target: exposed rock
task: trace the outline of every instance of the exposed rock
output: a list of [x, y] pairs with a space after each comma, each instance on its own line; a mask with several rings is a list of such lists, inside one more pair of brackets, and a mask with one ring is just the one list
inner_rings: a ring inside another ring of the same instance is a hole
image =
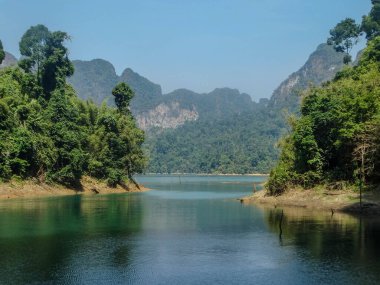
[[136, 118], [138, 124], [141, 129], [147, 130], [154, 127], [163, 128], [176, 128], [181, 125], [188, 121], [194, 121], [198, 119], [199, 115], [195, 108], [188, 109], [180, 108], [180, 104], [177, 102], [172, 102], [168, 104], [162, 103], [155, 107], [155, 108], [144, 113], [138, 114]]
[[5, 57], [2, 63], [0, 64], [0, 68], [3, 68], [9, 66], [15, 65], [17, 64], [17, 60], [15, 56], [12, 55], [12, 54], [5, 51]]
[[111, 94], [113, 87], [119, 82], [125, 82], [135, 91], [135, 96], [132, 100], [131, 105], [131, 110], [137, 119], [138, 126], [146, 130], [155, 127], [164, 129], [171, 128], [176, 128], [188, 121], [198, 120], [200, 118], [207, 120], [221, 119], [245, 112], [252, 111], [257, 103], [254, 103], [248, 94], [240, 93], [237, 89], [225, 88], [218, 88], [207, 94], [201, 94], [185, 89], [179, 89], [165, 95], [162, 94], [161, 86], [150, 81], [129, 68], [125, 69], [120, 77], [117, 75], [112, 64], [107, 61], [99, 59], [88, 61], [81, 61], [77, 60], [73, 61], [75, 72], [73, 76], [68, 80], [73, 86], [80, 98], [85, 99], [91, 99], [98, 104], [105, 102], [110, 105], [114, 104], [113, 97]]
[[324, 82], [332, 79], [338, 71], [340, 71], [344, 67], [343, 60], [344, 54], [336, 52], [333, 47], [326, 44], [321, 44], [310, 56], [306, 63], [296, 72], [292, 74], [284, 81], [280, 85], [273, 93], [269, 105], [274, 108], [287, 108], [293, 111], [297, 110], [299, 105], [300, 98], [299, 93], [304, 90], [311, 84], [317, 86]]

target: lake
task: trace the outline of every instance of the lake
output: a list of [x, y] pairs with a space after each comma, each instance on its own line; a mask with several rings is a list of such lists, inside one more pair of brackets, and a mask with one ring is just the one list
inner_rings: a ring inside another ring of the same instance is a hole
[[137, 176], [136, 180], [153, 190], [143, 193], [120, 194], [5, 200], [0, 202], [0, 284], [309, 284], [380, 284], [380, 221], [376, 219], [357, 218], [343, 214], [324, 212], [312, 212], [301, 209], [284, 209], [282, 217], [282, 209], [242, 204], [236, 199], [252, 192], [254, 182], [264, 181], [264, 177], [244, 176], [174, 176]]

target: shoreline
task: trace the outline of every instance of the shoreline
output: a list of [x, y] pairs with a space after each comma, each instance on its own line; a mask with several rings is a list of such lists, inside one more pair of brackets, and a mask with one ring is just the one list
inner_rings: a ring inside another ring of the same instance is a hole
[[52, 197], [79, 195], [96, 195], [126, 193], [144, 192], [150, 190], [142, 185], [139, 185], [140, 189], [131, 183], [127, 185], [128, 188], [121, 187], [120, 185], [114, 188], [107, 186], [105, 182], [99, 181], [89, 177], [83, 177], [81, 181], [81, 186], [78, 188], [70, 188], [62, 185], [41, 183], [34, 180], [17, 181], [13, 181], [5, 183], [0, 183], [0, 200], [5, 200], [19, 198], [29, 198]]
[[360, 208], [359, 193], [350, 190], [330, 191], [316, 190], [292, 189], [278, 196], [268, 196], [266, 190], [259, 191], [249, 196], [239, 199], [241, 203], [248, 204], [254, 204], [277, 208], [277, 207], [292, 208], [302, 208], [310, 210], [328, 211], [332, 213], [339, 212], [357, 215], [380, 215], [380, 201], [379, 197], [375, 197], [374, 193], [368, 192], [363, 195], [362, 204]]

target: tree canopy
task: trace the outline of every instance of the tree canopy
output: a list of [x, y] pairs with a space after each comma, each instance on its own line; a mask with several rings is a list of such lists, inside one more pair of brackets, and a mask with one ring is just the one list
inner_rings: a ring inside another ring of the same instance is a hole
[[[102, 180], [113, 186], [127, 182], [134, 173], [141, 172], [145, 166], [145, 158], [141, 146], [144, 140], [144, 132], [137, 128], [132, 115], [104, 105], [100, 107], [91, 102], [78, 99], [73, 88], [66, 83], [66, 77], [73, 73], [72, 65], [68, 57], [68, 50], [63, 44], [70, 37], [64, 32], [50, 32], [45, 26], [37, 25], [29, 29], [24, 35], [20, 43], [20, 52], [24, 57], [19, 67], [10, 67], [0, 70], [0, 181], [7, 181], [14, 178], [36, 178], [41, 181], [54, 182], [71, 186], [78, 186], [82, 177], [86, 175]], [[130, 90], [124, 85], [124, 90]]]
[[25, 72], [34, 74], [36, 82], [40, 85], [44, 92], [45, 97], [49, 97], [55, 89], [64, 87], [67, 77], [72, 75], [74, 71], [73, 65], [68, 58], [68, 51], [64, 44], [64, 43], [71, 38], [64, 32], [58, 31], [54, 32], [50, 32], [47, 27], [39, 24], [28, 29], [23, 36], [19, 44], [20, 52], [23, 57], [19, 64], [19, 65]]
[[370, 40], [378, 36], [380, 36], [380, 1], [378, 0], [373, 0], [371, 1], [373, 6], [369, 14], [370, 15], [363, 16], [362, 25], [361, 27], [362, 31], [366, 33], [366, 37], [369, 41]]
[[[350, 184], [358, 183], [360, 172], [366, 171], [368, 185], [376, 185], [380, 180], [380, 144], [378, 139], [380, 135], [380, 36], [369, 41], [357, 66], [348, 68], [338, 73], [334, 80], [319, 88], [310, 89], [304, 99], [301, 108], [301, 117], [292, 123], [292, 131], [282, 140], [282, 153], [276, 167], [272, 170], [268, 185], [271, 194], [278, 194], [290, 187], [297, 185], [308, 188], [321, 183], [333, 184], [340, 180]], [[364, 156], [358, 159], [358, 153]]]
[[347, 64], [351, 62], [351, 58], [350, 53], [353, 47], [358, 41], [360, 34], [360, 25], [356, 24], [354, 20], [350, 18], [346, 18], [346, 19], [337, 24], [335, 28], [329, 31], [331, 36], [328, 40], [328, 44], [333, 45], [335, 50], [338, 52], [343, 52], [346, 54], [344, 59], [344, 63]]
[[128, 111], [128, 109], [131, 101], [134, 96], [134, 92], [132, 90], [126, 83], [122, 82], [118, 84], [117, 84], [112, 91], [112, 94], [115, 98], [115, 104], [119, 111], [129, 112]]

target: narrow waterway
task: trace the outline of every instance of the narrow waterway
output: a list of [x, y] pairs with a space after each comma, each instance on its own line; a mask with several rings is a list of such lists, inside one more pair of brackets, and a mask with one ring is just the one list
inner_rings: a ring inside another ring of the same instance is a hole
[[[376, 219], [360, 219], [346, 215], [323, 212], [310, 212], [300, 209], [284, 209], [282, 217], [282, 209], [243, 205], [236, 199], [252, 192], [254, 182], [259, 182], [266, 178], [247, 176], [141, 176], [136, 179], [153, 190], [143, 193], [25, 199], [0, 201], [0, 284], [309, 284], [380, 284], [380, 222]], [[279, 225], [282, 219], [281, 232]]]

